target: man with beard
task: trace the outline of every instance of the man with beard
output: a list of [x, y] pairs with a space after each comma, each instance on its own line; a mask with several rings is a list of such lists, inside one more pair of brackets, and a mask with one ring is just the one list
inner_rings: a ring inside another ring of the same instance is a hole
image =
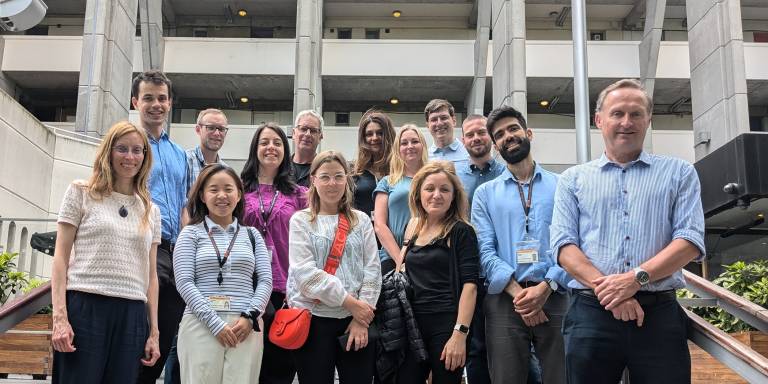
[[522, 114], [513, 108], [504, 106], [494, 110], [489, 115], [486, 126], [496, 149], [506, 162], [506, 168], [500, 176], [479, 186], [474, 195], [471, 218], [477, 232], [483, 271], [486, 277], [487, 294], [483, 302], [486, 324], [486, 339], [491, 380], [494, 384], [527, 383], [532, 342], [541, 365], [543, 383], [565, 383], [564, 345], [560, 330], [567, 305], [567, 295], [564, 288], [569, 280], [568, 274], [553, 261], [549, 247], [549, 228], [558, 176], [544, 169], [534, 162], [530, 149], [533, 132], [526, 127], [526, 122]]
[[427, 125], [434, 142], [429, 148], [428, 157], [429, 161], [438, 160], [452, 161], [456, 164], [467, 162], [469, 156], [466, 150], [460, 141], [454, 137], [454, 128], [456, 124], [455, 113], [454, 108], [451, 103], [446, 100], [440, 99], [433, 99], [426, 106], [424, 112]]
[[213, 108], [209, 108], [200, 112], [198, 116], [195, 131], [200, 138], [200, 144], [194, 148], [186, 150], [189, 190], [194, 183], [202, 168], [209, 164], [218, 163], [226, 165], [220, 158], [218, 152], [223, 145], [228, 131], [228, 121], [223, 111]]
[[294, 180], [297, 184], [308, 188], [310, 177], [309, 173], [311, 164], [315, 157], [317, 148], [323, 138], [322, 129], [324, 124], [322, 116], [318, 113], [312, 110], [303, 110], [296, 115], [292, 137], [294, 144], [294, 152], [291, 163]]

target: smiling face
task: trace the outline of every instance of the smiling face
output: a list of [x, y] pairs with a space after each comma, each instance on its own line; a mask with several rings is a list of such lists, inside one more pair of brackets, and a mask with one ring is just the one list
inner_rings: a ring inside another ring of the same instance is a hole
[[224, 115], [217, 113], [208, 113], [200, 119], [200, 124], [196, 125], [196, 131], [201, 140], [201, 146], [210, 151], [214, 152], [218, 152], [222, 146], [227, 135], [226, 130], [228, 125], [226, 117]]
[[516, 117], [505, 117], [494, 124], [491, 133], [495, 142], [496, 149], [504, 160], [509, 164], [516, 164], [528, 157], [531, 152], [531, 140], [533, 137], [533, 133], [530, 129], [524, 128]]
[[478, 118], [464, 123], [462, 129], [463, 135], [462, 139], [465, 147], [472, 158], [482, 158], [490, 153], [492, 146], [492, 141], [486, 127], [486, 120]]
[[330, 161], [320, 165], [312, 176], [311, 181], [316, 189], [322, 206], [331, 207], [337, 207], [340, 201], [346, 192], [347, 184], [347, 176], [343, 166], [338, 161]]
[[372, 121], [365, 127], [365, 142], [368, 146], [373, 154], [377, 154], [381, 152], [383, 147], [383, 137], [384, 129], [377, 123]]
[[165, 84], [155, 84], [152, 82], [144, 81], [139, 84], [139, 88], [138, 97], [132, 97], [132, 103], [134, 108], [138, 111], [142, 125], [148, 128], [159, 127], [166, 121], [171, 105], [171, 100], [169, 95], [168, 86]]
[[294, 146], [296, 151], [308, 151], [315, 152], [322, 138], [322, 133], [318, 119], [311, 115], [305, 113], [298, 121], [298, 125], [293, 130], [293, 134]]
[[405, 163], [411, 163], [421, 161], [424, 148], [416, 132], [409, 130], [402, 133], [400, 137], [399, 150], [399, 154]]
[[283, 160], [285, 151], [281, 137], [273, 130], [269, 128], [266, 128], [262, 130], [258, 140], [257, 157], [260, 167], [277, 169]]
[[620, 88], [607, 93], [600, 110], [595, 115], [595, 125], [601, 130], [606, 148], [606, 154], [613, 160], [624, 162], [635, 159], [642, 151], [645, 135], [651, 120], [651, 115], [647, 107], [645, 96], [641, 90], [630, 88]]
[[146, 148], [144, 146], [144, 142], [138, 133], [132, 132], [124, 135], [115, 141], [111, 151], [111, 164], [113, 172], [113, 176], [116, 180], [121, 179], [131, 180], [137, 175], [140, 170], [144, 160]]
[[223, 218], [228, 221], [232, 219], [233, 212], [242, 197], [240, 193], [235, 180], [227, 173], [223, 171], [219, 171], [209, 177], [204, 186], [200, 197], [202, 201], [207, 207], [209, 216], [215, 221], [215, 218]]
[[434, 112], [433, 112], [428, 115], [427, 124], [429, 131], [435, 141], [436, 145], [439, 143], [443, 146], [450, 144], [453, 140], [453, 130], [456, 124], [455, 117], [451, 116], [449, 110], [446, 108], [442, 108]]
[[421, 205], [429, 217], [440, 219], [444, 217], [452, 204], [454, 193], [454, 187], [447, 175], [441, 172], [429, 175], [425, 178], [420, 188], [419, 195]]

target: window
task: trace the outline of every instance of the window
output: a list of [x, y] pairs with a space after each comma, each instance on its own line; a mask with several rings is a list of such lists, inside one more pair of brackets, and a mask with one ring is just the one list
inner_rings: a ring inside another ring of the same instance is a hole
[[352, 39], [352, 29], [350, 28], [338, 28], [337, 38], [340, 39]]
[[763, 43], [768, 43], [768, 32], [753, 32], [753, 34], [754, 42]]
[[605, 31], [590, 31], [590, 40], [595, 41], [601, 41], [605, 40]]
[[274, 28], [270, 27], [252, 27], [250, 37], [253, 38], [273, 38], [274, 36]]
[[376, 28], [378, 29], [365, 29], [365, 39], [380, 39], [380, 29]]
[[335, 125], [338, 126], [349, 126], [350, 118], [350, 117], [349, 113], [345, 113], [337, 112], [335, 116]]
[[207, 28], [196, 28], [194, 29], [193, 30], [193, 37], [200, 38], [208, 37], [208, 32]]

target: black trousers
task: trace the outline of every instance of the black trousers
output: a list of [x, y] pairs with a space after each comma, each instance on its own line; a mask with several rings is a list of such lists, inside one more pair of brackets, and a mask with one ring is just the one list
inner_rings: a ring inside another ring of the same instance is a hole
[[[273, 314], [268, 315], [266, 313], [263, 317], [264, 325], [264, 349], [259, 380], [259, 384], [291, 384], [296, 374], [296, 369], [291, 351], [283, 349], [277, 346], [270, 341], [267, 335], [274, 318]], [[273, 291], [271, 295], [270, 300], [275, 309], [280, 309], [285, 298], [285, 294]]]
[[[445, 369], [445, 361], [439, 360], [445, 345], [452, 335], [457, 316], [457, 313], [437, 313], [435, 314], [416, 314], [416, 320], [427, 350], [428, 358], [427, 362], [419, 364], [410, 350], [406, 352], [405, 360], [398, 372], [397, 384], [424, 384], [431, 371], [432, 375], [432, 384], [460, 384], [463, 373], [463, 366], [451, 372]], [[467, 337], [467, 351], [469, 351], [469, 341]]]
[[571, 299], [571, 305], [564, 320], [563, 330], [565, 342], [567, 375], [569, 384], [615, 384], [620, 380], [624, 367], [628, 368], [631, 384], [681, 384], [690, 383], [690, 356], [687, 343], [688, 319], [673, 295], [659, 300], [640, 300], [645, 316], [642, 327], [638, 327], [635, 321], [625, 322], [614, 318], [611, 312], [605, 310], [595, 297], [576, 292]]
[[[137, 383], [154, 384], [161, 374], [163, 369], [174, 339], [178, 331], [179, 325], [186, 305], [177, 291], [171, 276], [159, 277], [158, 323], [159, 333], [159, 347], [161, 356], [157, 362], [151, 367], [147, 367], [142, 365], [138, 375]], [[172, 264], [171, 254], [167, 249], [159, 247], [157, 253], [158, 265], [162, 265]], [[158, 267], [158, 274], [167, 273], [162, 271]]]
[[469, 384], [490, 384], [491, 382], [488, 367], [487, 349], [485, 339], [485, 317], [483, 311], [483, 304], [486, 293], [484, 278], [477, 285], [477, 294], [475, 307], [469, 336], [470, 342], [466, 367], [467, 375], [467, 380]]
[[73, 344], [77, 351], [66, 353], [54, 352], [52, 383], [73, 384], [121, 383], [134, 384], [144, 353], [144, 349], [148, 335], [148, 329], [146, 304], [141, 301], [111, 297], [76, 291], [67, 291], [66, 295], [68, 319], [74, 333]]
[[357, 351], [346, 351], [341, 348], [338, 337], [344, 334], [353, 317], [341, 319], [320, 317], [313, 314], [308, 339], [302, 347], [294, 351], [293, 354], [298, 372], [298, 376], [300, 384], [334, 384], [334, 368], [338, 371], [340, 384], [369, 384], [373, 381], [375, 358], [375, 344], [370, 342], [367, 346]]

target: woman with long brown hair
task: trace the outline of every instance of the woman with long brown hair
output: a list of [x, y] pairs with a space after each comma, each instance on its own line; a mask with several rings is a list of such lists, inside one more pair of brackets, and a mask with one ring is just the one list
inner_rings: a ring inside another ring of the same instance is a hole
[[385, 113], [373, 110], [366, 112], [360, 120], [358, 130], [358, 149], [352, 172], [352, 177], [354, 184], [354, 208], [370, 215], [374, 209], [373, 193], [380, 179], [389, 174], [389, 166], [392, 154], [392, 149], [396, 134], [391, 120]]

